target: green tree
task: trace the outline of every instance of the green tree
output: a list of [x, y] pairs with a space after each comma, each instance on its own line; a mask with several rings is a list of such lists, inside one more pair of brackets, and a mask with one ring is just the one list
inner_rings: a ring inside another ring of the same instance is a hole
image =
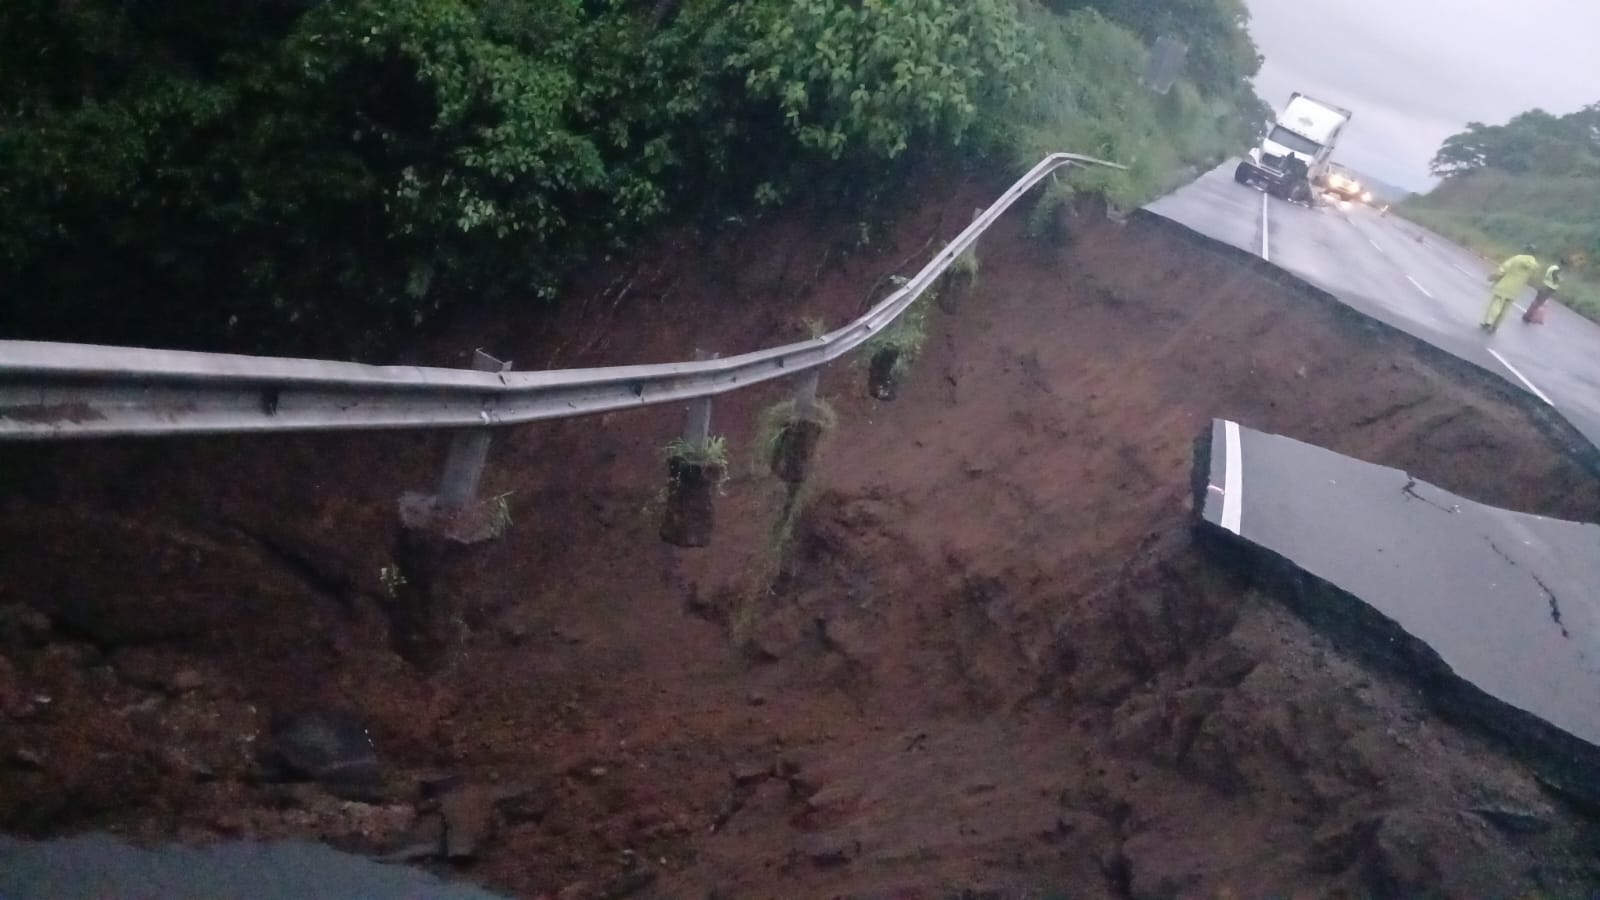
[[752, 97], [774, 103], [803, 147], [837, 158], [849, 152], [884, 158], [900, 156], [917, 138], [958, 144], [978, 120], [981, 108], [1002, 101], [1022, 88], [1018, 76], [1027, 64], [1027, 43], [1012, 0], [794, 0], [780, 2], [737, 3], [731, 15], [740, 25], [728, 64], [746, 73], [746, 83]]
[[1048, 5], [1058, 11], [1087, 8], [1096, 10], [1112, 21], [1124, 25], [1149, 42], [1167, 34], [1188, 44], [1187, 66], [1195, 83], [1204, 91], [1230, 93], [1249, 90], [1247, 81], [1259, 71], [1261, 57], [1248, 31], [1249, 12], [1243, 0], [1049, 0]]
[[1486, 125], [1480, 122], [1469, 122], [1465, 130], [1446, 139], [1432, 161], [1431, 169], [1435, 175], [1450, 177], [1488, 168], [1517, 173], [1569, 174], [1593, 169], [1600, 151], [1600, 106], [1593, 105], [1560, 117], [1538, 108], [1519, 114], [1503, 125]]
[[1503, 255], [1530, 241], [1539, 245], [1546, 256], [1568, 255], [1572, 277], [1564, 290], [1564, 301], [1590, 316], [1600, 318], [1600, 290], [1592, 282], [1600, 256], [1600, 103], [1561, 116], [1534, 108], [1496, 126], [1472, 121], [1463, 131], [1444, 140], [1432, 162], [1432, 171], [1444, 179], [1432, 192], [1408, 201], [1405, 208], [1410, 216], [1490, 255]]
[[[280, 0], [265, 3], [14, 0], [0, 5], [0, 285], [0, 318], [7, 335], [348, 354], [352, 335], [415, 327], [451, 304], [497, 298], [552, 298], [567, 274], [668, 215], [780, 200], [803, 185], [809, 197], [838, 184], [869, 195], [931, 160], [1015, 149], [1018, 118], [1067, 78], [1076, 98], [1053, 109], [1092, 108], [1084, 128], [1038, 131], [1041, 144], [1084, 134], [1095, 146], [1141, 156], [1146, 174], [1215, 152], [1215, 132], [1237, 126], [1254, 60], [1237, 0], [1112, 0], [1147, 33], [1174, 29], [1190, 40], [1199, 83], [1159, 102], [1134, 89], [1144, 46], [1130, 31], [1105, 20], [1063, 38], [1052, 68], [1041, 68], [1041, 37], [1057, 34], [1036, 0]], [[1166, 128], [1184, 135], [1163, 149], [1153, 137]], [[1099, 49], [1110, 68], [1080, 65]]]

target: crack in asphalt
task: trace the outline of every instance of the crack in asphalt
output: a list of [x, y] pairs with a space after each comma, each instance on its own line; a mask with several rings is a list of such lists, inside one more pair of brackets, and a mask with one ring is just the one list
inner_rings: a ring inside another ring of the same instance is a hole
[[1446, 507], [1423, 496], [1416, 492], [1416, 487], [1419, 483], [1416, 478], [1408, 476], [1407, 484], [1402, 489], [1402, 493], [1421, 502], [1452, 515], [1458, 514], [1460, 510], [1459, 506], [1454, 505]]
[[1429, 392], [1419, 397], [1392, 405], [1381, 412], [1367, 416], [1352, 422], [1350, 427], [1354, 429], [1364, 428], [1392, 418], [1400, 414], [1412, 410], [1434, 398], [1435, 393]]
[[1540, 576], [1518, 562], [1509, 555], [1492, 539], [1485, 537], [1486, 541], [1495, 552], [1509, 564], [1524, 571], [1534, 581], [1547, 597], [1551, 619], [1558, 627], [1563, 637], [1570, 639], [1571, 635], [1564, 624], [1558, 597]]

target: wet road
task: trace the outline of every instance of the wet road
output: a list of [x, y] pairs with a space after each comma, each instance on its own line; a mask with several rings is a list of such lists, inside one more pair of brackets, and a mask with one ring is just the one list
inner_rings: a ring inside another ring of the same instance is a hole
[[1600, 609], [1591, 586], [1600, 584], [1600, 526], [1562, 521], [1485, 506], [1414, 479], [1402, 471], [1361, 461], [1294, 440], [1218, 420], [1212, 426], [1208, 456], [1199, 459], [1206, 490], [1198, 512], [1204, 521], [1271, 559], [1280, 559], [1341, 593], [1318, 611], [1335, 623], [1380, 622], [1374, 644], [1392, 647], [1394, 626], [1426, 644], [1437, 660], [1425, 667], [1467, 683], [1492, 699], [1493, 718], [1528, 714], [1591, 746], [1600, 746]]
[[0, 835], [0, 900], [104, 900], [108, 898], [160, 898], [164, 900], [307, 900], [311, 898], [359, 898], [363, 900], [502, 900], [498, 896], [464, 884], [447, 884], [428, 872], [397, 865], [388, 865], [307, 842], [224, 842], [203, 846], [135, 846], [108, 834], [88, 834], [42, 842], [21, 841]]
[[1147, 209], [1218, 240], [1260, 256], [1326, 290], [1353, 307], [1492, 372], [1550, 404], [1594, 444], [1600, 447], [1600, 326], [1552, 303], [1545, 326], [1524, 326], [1515, 310], [1508, 314], [1498, 333], [1487, 337], [1476, 327], [1488, 299], [1487, 275], [1493, 267], [1469, 252], [1395, 216], [1383, 217], [1364, 207], [1310, 209], [1284, 202], [1232, 181], [1233, 161], [1149, 205]]

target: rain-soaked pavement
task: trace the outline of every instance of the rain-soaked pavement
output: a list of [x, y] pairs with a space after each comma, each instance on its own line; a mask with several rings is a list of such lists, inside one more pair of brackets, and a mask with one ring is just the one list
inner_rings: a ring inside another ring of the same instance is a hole
[[1356, 632], [1367, 646], [1448, 692], [1454, 690], [1492, 720], [1486, 724], [1520, 742], [1528, 738], [1566, 757], [1588, 757], [1600, 742], [1600, 527], [1494, 508], [1448, 492], [1394, 469], [1361, 461], [1304, 443], [1218, 420], [1197, 457], [1198, 512], [1206, 529], [1245, 551], [1247, 558], [1301, 581], [1293, 602], [1335, 631]]
[[[1261, 258], [1324, 290], [1355, 309], [1497, 375], [1549, 405], [1595, 445], [1600, 447], [1600, 326], [1557, 304], [1550, 305], [1546, 325], [1524, 325], [1515, 309], [1509, 313], [1495, 336], [1485, 336], [1477, 327], [1488, 299], [1487, 275], [1492, 267], [1466, 250], [1395, 215], [1383, 216], [1362, 205], [1309, 208], [1285, 202], [1232, 181], [1233, 160], [1144, 208], [1149, 212]], [[1550, 248], [1542, 250], [1547, 257], [1571, 248]]]

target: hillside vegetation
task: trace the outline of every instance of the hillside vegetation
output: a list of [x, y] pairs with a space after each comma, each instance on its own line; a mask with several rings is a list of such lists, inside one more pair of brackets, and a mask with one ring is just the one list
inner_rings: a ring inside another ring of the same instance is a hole
[[[1228, 154], [1261, 116], [1247, 80], [1258, 64], [1241, 0], [577, 0], [291, 0], [254, 4], [15, 1], [0, 6], [0, 303], [5, 336], [354, 354], [423, 325], [461, 302], [550, 302], [575, 268], [623, 250], [642, 230], [673, 219], [721, 223], [796, 202], [862, 211], [916, 174], [956, 163], [1017, 172], [1051, 149], [1087, 152], [1130, 162], [1128, 174], [1095, 173], [1054, 187], [1056, 198], [1086, 188], [1132, 203], [1171, 183], [1181, 169]], [[1191, 43], [1189, 77], [1163, 97], [1138, 84], [1152, 38], [1173, 32]]]
[[1433, 161], [1433, 171], [1444, 179], [1431, 193], [1414, 198], [1403, 208], [1407, 216], [1493, 258], [1502, 258], [1530, 241], [1538, 246], [1540, 259], [1552, 261], [1565, 254], [1571, 258], [1569, 285], [1563, 299], [1587, 316], [1600, 319], [1600, 103], [1560, 117], [1538, 109], [1522, 114], [1503, 125], [1474, 124], [1445, 142]]

